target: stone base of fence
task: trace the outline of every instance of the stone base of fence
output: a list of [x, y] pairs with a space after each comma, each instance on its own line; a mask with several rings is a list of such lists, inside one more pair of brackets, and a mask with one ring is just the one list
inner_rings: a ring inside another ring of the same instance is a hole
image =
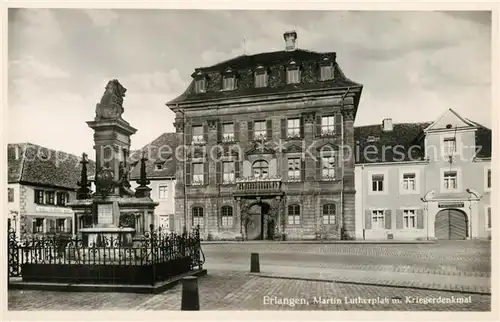
[[183, 277], [190, 276], [204, 276], [208, 273], [206, 269], [196, 269], [188, 272], [157, 283], [154, 285], [129, 285], [111, 284], [107, 285], [103, 284], [84, 284], [58, 283], [36, 282], [26, 282], [19, 278], [10, 278], [9, 281], [8, 289], [15, 290], [38, 290], [51, 291], [74, 292], [108, 292], [131, 293], [144, 293], [157, 294], [171, 288], [180, 283]]

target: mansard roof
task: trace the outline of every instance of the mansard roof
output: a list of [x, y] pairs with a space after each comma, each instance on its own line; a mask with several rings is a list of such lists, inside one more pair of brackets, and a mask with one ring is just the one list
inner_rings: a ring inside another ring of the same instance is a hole
[[[241, 55], [208, 67], [196, 68], [192, 76], [193, 80], [183, 94], [166, 103], [170, 106], [185, 103], [207, 100], [214, 100], [234, 98], [257, 95], [282, 94], [312, 90], [344, 89], [357, 87], [362, 88], [361, 84], [355, 82], [346, 77], [336, 60], [336, 52], [317, 52], [300, 49], [290, 51], [278, 51], [261, 53], [253, 55]], [[286, 84], [286, 67], [292, 59], [302, 69], [301, 80], [300, 84]], [[237, 87], [233, 90], [221, 90], [222, 75], [229, 67], [238, 77]], [[254, 84], [254, 71], [260, 66], [264, 67], [269, 74], [268, 86], [256, 88]], [[334, 69], [334, 76], [333, 80], [319, 81], [319, 66], [325, 62], [332, 62]], [[200, 93], [195, 92], [195, 79], [202, 75], [207, 81], [207, 91]], [[354, 103], [358, 105], [360, 93], [358, 93]]]

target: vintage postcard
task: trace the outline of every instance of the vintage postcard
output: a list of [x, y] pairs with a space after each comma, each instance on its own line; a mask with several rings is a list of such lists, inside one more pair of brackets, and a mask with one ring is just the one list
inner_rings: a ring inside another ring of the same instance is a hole
[[[7, 282], [5, 295], [8, 314], [40, 319], [45, 310], [67, 315], [66, 319], [98, 317], [100, 311], [119, 311], [124, 319], [142, 319], [135, 311], [146, 311], [164, 320], [174, 311], [178, 320], [195, 311], [231, 312], [234, 318], [264, 319], [263, 315], [247, 315], [233, 311], [258, 311], [278, 319], [281, 313], [294, 318], [348, 319], [358, 313], [371, 320], [384, 313], [386, 320], [399, 316], [392, 312], [416, 311], [408, 320], [423, 312], [460, 312], [472, 320], [494, 318], [492, 241], [499, 208], [494, 193], [498, 188], [495, 162], [497, 119], [494, 103], [496, 12], [492, 9], [461, 8], [385, 10], [360, 8], [271, 5], [267, 8], [146, 7], [132, 7], [36, 7], [15, 5], [6, 9], [7, 60], [5, 120], [5, 226]], [[455, 319], [460, 316], [449, 313], [432, 319]], [[69, 311], [88, 311], [73, 316]]]

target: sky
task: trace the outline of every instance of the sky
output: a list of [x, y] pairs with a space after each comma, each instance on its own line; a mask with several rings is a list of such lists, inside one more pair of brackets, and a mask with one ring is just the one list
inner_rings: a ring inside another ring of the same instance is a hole
[[469, 12], [339, 11], [241, 11], [114, 9], [10, 9], [8, 13], [8, 143], [28, 142], [79, 155], [84, 152], [93, 157], [93, 132], [85, 122], [94, 119], [96, 105], [100, 100], [108, 81], [117, 78], [126, 89], [123, 118], [139, 130], [132, 137], [132, 149], [141, 148], [163, 133], [174, 131], [174, 115], [164, 103], [181, 94], [189, 84], [195, 68], [207, 66], [245, 53], [250, 54], [284, 49], [283, 33], [291, 28], [297, 31], [299, 48], [316, 51], [337, 52], [337, 60], [347, 77], [364, 85], [355, 125], [379, 124], [384, 117], [391, 117], [395, 123], [434, 120], [450, 107], [464, 116], [491, 128], [491, 15], [487, 12]]

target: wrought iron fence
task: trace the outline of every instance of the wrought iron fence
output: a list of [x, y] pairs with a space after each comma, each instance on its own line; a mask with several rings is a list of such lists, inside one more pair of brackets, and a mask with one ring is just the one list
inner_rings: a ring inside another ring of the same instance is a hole
[[87, 281], [109, 283], [120, 283], [138, 284], [146, 282], [153, 283], [196, 268], [201, 269], [205, 260], [200, 241], [199, 227], [195, 227], [192, 232], [179, 234], [162, 231], [161, 228], [147, 232], [142, 237], [137, 239], [130, 245], [124, 245], [118, 237], [101, 237], [99, 244], [88, 245], [82, 238], [60, 235], [33, 236], [19, 241], [14, 230], [9, 230], [8, 236], [9, 258], [9, 277], [21, 276], [25, 280], [31, 280], [58, 281], [62, 280], [76, 282]]

